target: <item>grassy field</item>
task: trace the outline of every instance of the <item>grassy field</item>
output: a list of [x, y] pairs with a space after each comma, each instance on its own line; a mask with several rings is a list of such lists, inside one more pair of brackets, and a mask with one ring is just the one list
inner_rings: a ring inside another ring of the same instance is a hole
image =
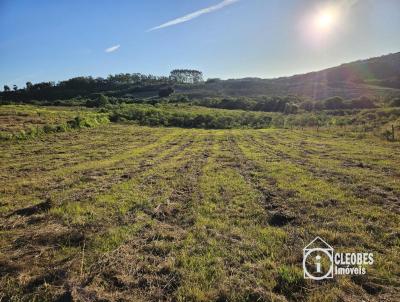
[[[386, 141], [368, 134], [356, 139], [332, 130], [247, 129], [215, 130], [148, 127], [114, 123], [73, 131], [47, 134], [35, 139], [0, 141], [0, 301], [152, 301], [400, 301], [400, 143]], [[374, 253], [376, 261], [363, 277], [338, 276], [331, 280], [320, 282], [304, 280], [302, 268], [303, 247], [316, 236], [321, 236], [340, 251], [368, 251]]]
[[76, 107], [72, 108], [66, 107], [43, 107], [27, 105], [2, 105], [0, 108], [0, 140], [9, 139], [23, 139], [36, 137], [51, 132], [64, 132], [76, 128], [92, 127], [100, 124], [108, 123], [108, 117], [106, 114], [97, 112], [86, 108], [79, 109]]

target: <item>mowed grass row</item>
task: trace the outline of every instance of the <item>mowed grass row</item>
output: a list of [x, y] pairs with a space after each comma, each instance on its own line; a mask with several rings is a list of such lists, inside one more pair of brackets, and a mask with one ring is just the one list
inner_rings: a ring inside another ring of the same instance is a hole
[[266, 131], [258, 131], [256, 135], [246, 138], [249, 144], [259, 145], [259, 149], [264, 149], [265, 144], [268, 143], [268, 150], [263, 152], [270, 155], [268, 161], [279, 161], [283, 159], [305, 169], [315, 177], [340, 186], [345, 191], [350, 191], [357, 197], [399, 213], [400, 209], [400, 185], [399, 178], [400, 174], [398, 162], [400, 157], [398, 150], [399, 144], [384, 142], [372, 137], [364, 140], [355, 141], [345, 137], [332, 137], [323, 133], [291, 131], [284, 132]]
[[[348, 252], [367, 251], [375, 253], [376, 263], [368, 272], [367, 277], [338, 277], [334, 283], [330, 283], [308, 292], [310, 300], [320, 301], [325, 294], [330, 293], [332, 301], [340, 300], [346, 291], [363, 294], [357, 287], [368, 286], [367, 291], [387, 289], [391, 294], [396, 293], [400, 280], [398, 274], [400, 268], [397, 260], [399, 248], [398, 234], [400, 230], [399, 209], [399, 180], [394, 168], [388, 176], [387, 169], [376, 168], [366, 173], [357, 165], [347, 169], [341, 168], [336, 156], [340, 156], [342, 145], [346, 154], [345, 161], [360, 161], [368, 163], [379, 162], [386, 154], [388, 159], [383, 164], [393, 167], [400, 160], [394, 156], [391, 149], [380, 146], [373, 147], [380, 142], [367, 140], [353, 144], [353, 148], [349, 147], [347, 140], [325, 136], [311, 143], [316, 148], [326, 143], [332, 147], [329, 151], [325, 149], [311, 155], [307, 155], [307, 147], [300, 150], [296, 145], [318, 133], [305, 134], [293, 132], [283, 133], [275, 131], [263, 130], [252, 135], [242, 132], [237, 136], [237, 142], [243, 155], [252, 167], [251, 180], [259, 188], [267, 188], [267, 202], [274, 204], [269, 213], [278, 213], [287, 220], [282, 222], [290, 237], [295, 237], [296, 244], [290, 243], [284, 247], [287, 251], [288, 258], [283, 258], [285, 264], [292, 262], [298, 268], [301, 263], [301, 245], [305, 246], [314, 237], [321, 236], [339, 250]], [[356, 189], [367, 185], [372, 190], [382, 190], [379, 200], [374, 196], [359, 195]], [[370, 150], [364, 158], [360, 157], [360, 150]], [[301, 288], [291, 288], [300, 292]], [[384, 187], [381, 183], [387, 180]]]
[[[324, 132], [277, 130], [207, 130], [151, 128], [125, 125], [108, 125], [72, 133], [62, 133], [32, 142], [2, 142], [2, 181], [1, 206], [0, 293], [7, 299], [37, 301], [60, 299], [119, 301], [327, 301], [377, 300], [380, 296], [394, 301], [399, 282], [398, 250], [399, 217], [395, 209], [399, 190], [397, 170], [399, 155], [392, 145], [368, 138], [351, 145], [349, 139]], [[376, 254], [376, 262], [365, 278], [338, 277], [334, 281], [318, 284], [304, 281], [301, 265], [303, 247], [316, 236], [321, 236], [340, 251], [370, 251]], [[354, 188], [368, 186], [380, 189], [381, 199], [370, 199], [357, 193]], [[387, 184], [383, 187], [366, 169]], [[28, 207], [42, 202], [42, 207]]]
[[[171, 141], [176, 145], [175, 139], [181, 141], [186, 136], [181, 136], [181, 131], [165, 129], [154, 130], [149, 128], [125, 127], [123, 132], [119, 126], [108, 126], [75, 133], [65, 133], [42, 140], [12, 143], [13, 142], [3, 142], [2, 154], [2, 173], [0, 183], [2, 189], [0, 193], [4, 198], [2, 211], [8, 211], [32, 203], [32, 196], [36, 197], [38, 202], [52, 195], [67, 191], [72, 188], [87, 187], [100, 187], [116, 181], [126, 170], [142, 161], [150, 160], [162, 151], [166, 152], [171, 150], [167, 145]], [[120, 132], [119, 136], [114, 134]]]
[[[126, 154], [102, 161], [93, 166], [91, 161], [88, 166], [80, 163], [72, 166], [71, 173], [82, 172], [87, 173], [77, 179], [81, 181], [69, 186], [63, 186], [62, 190], [51, 190], [46, 192], [51, 198], [52, 208], [46, 213], [35, 213], [35, 215], [11, 215], [2, 226], [2, 245], [3, 259], [8, 257], [11, 266], [21, 264], [21, 269], [26, 263], [34, 261], [35, 265], [26, 267], [26, 279], [20, 284], [11, 283], [10, 288], [16, 289], [25, 287], [30, 288], [32, 282], [45, 283], [46, 271], [58, 270], [46, 279], [59, 279], [59, 270], [69, 271], [69, 267], [57, 268], [57, 261], [74, 261], [79, 253], [86, 238], [103, 231], [110, 228], [109, 241], [113, 242], [122, 219], [127, 211], [135, 210], [135, 202], [142, 208], [147, 201], [143, 186], [136, 187], [136, 196], [129, 186], [134, 180], [138, 180], [144, 172], [150, 174], [158, 169], [161, 164], [165, 163], [176, 170], [177, 157], [190, 145], [194, 143], [196, 139], [179, 131], [179, 137], [171, 130], [159, 138], [157, 142], [145, 146], [145, 157], [141, 147], [130, 146], [130, 157]], [[108, 174], [106, 169], [115, 170], [120, 174], [115, 182], [115, 172], [111, 182], [116, 184], [106, 189], [112, 193], [103, 194], [102, 179]], [[143, 184], [157, 192], [160, 188], [154, 182], [146, 183], [147, 178], [143, 178]], [[107, 238], [103, 244], [93, 244], [101, 251], [107, 249], [99, 246], [107, 246]], [[84, 190], [89, 187], [96, 190], [91, 190], [90, 194]], [[100, 175], [98, 170], [90, 170], [98, 167], [102, 167]], [[87, 179], [89, 170], [89, 176], [98, 176], [98, 178]], [[11, 200], [19, 197], [7, 195]], [[126, 197], [121, 196], [125, 187]], [[14, 244], [18, 241], [26, 245]], [[105, 237], [98, 237], [103, 239], [108, 237], [106, 232]], [[186, 158], [190, 158], [190, 154], [186, 154]], [[35, 199], [30, 201], [35, 204]], [[13, 206], [18, 207], [18, 202]], [[130, 129], [126, 126], [124, 130]], [[36, 279], [40, 281], [31, 281]]]
[[178, 301], [267, 301], [273, 299], [277, 301], [282, 299], [271, 290], [276, 286], [274, 273], [278, 270], [275, 266], [285, 235], [280, 229], [272, 228], [267, 225], [265, 212], [259, 201], [261, 195], [250, 186], [236, 168], [236, 159], [226, 144], [226, 131], [214, 132], [214, 143], [209, 159], [202, 169], [202, 174], [199, 180], [199, 187], [200, 193], [196, 197], [200, 199], [194, 203], [192, 209], [195, 221], [190, 229], [182, 247], [177, 254], [178, 269], [182, 277], [182, 282], [176, 293]]

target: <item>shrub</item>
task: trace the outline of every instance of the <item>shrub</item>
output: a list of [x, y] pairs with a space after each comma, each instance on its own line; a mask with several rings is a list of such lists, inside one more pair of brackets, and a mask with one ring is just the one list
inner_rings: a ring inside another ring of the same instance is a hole
[[85, 106], [91, 108], [95, 107], [100, 108], [105, 107], [110, 104], [109, 98], [106, 96], [102, 94], [100, 94], [96, 99], [92, 100], [93, 99], [88, 99], [86, 102]]
[[327, 109], [342, 109], [346, 107], [344, 101], [341, 97], [331, 97], [333, 98], [329, 98], [325, 100], [324, 101], [324, 108]]
[[167, 97], [171, 95], [174, 91], [175, 90], [171, 87], [168, 87], [160, 89], [158, 93], [159, 97]]
[[271, 123], [271, 117], [265, 115], [264, 113], [244, 112], [210, 111], [212, 110], [203, 111], [201, 110], [185, 111], [179, 107], [174, 106], [164, 107], [158, 107], [138, 105], [133, 105], [129, 107], [120, 107], [114, 110], [110, 115], [110, 121], [117, 122], [123, 120], [137, 121], [140, 125], [157, 126], [167, 126], [191, 128], [226, 129], [240, 127], [254, 127], [261, 128], [269, 127]]
[[44, 133], [48, 133], [55, 132], [55, 127], [54, 127], [50, 125], [46, 124], [43, 128]]
[[285, 121], [285, 119], [281, 116], [275, 116], [272, 120], [272, 122], [271, 122], [273, 126], [279, 128], [284, 127]]
[[375, 108], [376, 106], [373, 100], [365, 96], [360, 97], [360, 98], [352, 100], [348, 102], [347, 107], [351, 109], [362, 109]]
[[312, 111], [314, 108], [314, 103], [311, 101], [306, 101], [302, 103], [301, 103], [299, 107], [301, 108], [299, 109], [302, 109], [306, 111]]

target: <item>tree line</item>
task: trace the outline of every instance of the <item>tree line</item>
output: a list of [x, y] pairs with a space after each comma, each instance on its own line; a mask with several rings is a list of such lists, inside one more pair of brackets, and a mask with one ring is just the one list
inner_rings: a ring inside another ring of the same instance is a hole
[[207, 110], [203, 111], [199, 110], [187, 111], [179, 109], [156, 107], [145, 105], [129, 105], [113, 108], [110, 114], [110, 121], [114, 122], [127, 121], [134, 121], [141, 125], [154, 126], [180, 127], [185, 128], [225, 129], [238, 128], [266, 128], [271, 126], [272, 117], [264, 113], [246, 112], [247, 113], [237, 112], [220, 112]]
[[301, 99], [295, 96], [260, 96], [262, 97], [248, 98], [244, 97], [236, 98], [208, 98], [196, 100], [194, 102], [195, 105], [203, 106], [213, 108], [236, 110], [256, 111], [271, 112], [281, 112], [289, 114], [297, 113], [298, 109], [298, 105], [297, 104]]
[[172, 70], [170, 76], [161, 76], [147, 75], [139, 73], [123, 73], [110, 75], [106, 78], [99, 77], [95, 78], [91, 77], [76, 77], [56, 83], [51, 81], [36, 83], [27, 82], [25, 87], [19, 89], [15, 84], [12, 89], [8, 85], [4, 85], [3, 92], [0, 93], [0, 100], [4, 101], [29, 102], [33, 100], [62, 100], [79, 97], [92, 97], [102, 93], [106, 93], [115, 96], [123, 96], [130, 93], [148, 91], [158, 91], [163, 89], [163, 95], [169, 95], [168, 92], [172, 93], [170, 86], [177, 84], [195, 84], [203, 81], [202, 72], [197, 70], [181, 69], [181, 70]]
[[[375, 99], [369, 97], [363, 96], [356, 99], [346, 100], [340, 97], [334, 97], [323, 100], [307, 100], [297, 96], [287, 95], [289, 96], [265, 96], [249, 98], [245, 97], [233, 98], [207, 98], [196, 100], [195, 99], [194, 104], [207, 107], [224, 109], [253, 111], [274, 112], [279, 112], [287, 114], [296, 114], [299, 110], [309, 112], [327, 110], [350, 109], [370, 109], [378, 107], [377, 102]], [[389, 103], [392, 107], [400, 106], [400, 99], [396, 98]]]
[[343, 109], [369, 109], [378, 107], [375, 100], [371, 98], [366, 96], [362, 96], [356, 99], [348, 100], [344, 100], [343, 98], [335, 96], [337, 97], [333, 97], [320, 101], [307, 101], [303, 102], [298, 106], [306, 111], [332, 110]]

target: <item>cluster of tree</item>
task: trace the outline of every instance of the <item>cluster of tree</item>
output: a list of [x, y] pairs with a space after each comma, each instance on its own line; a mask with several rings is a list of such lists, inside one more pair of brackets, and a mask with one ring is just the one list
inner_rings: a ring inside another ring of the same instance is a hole
[[119, 73], [121, 74], [111, 75], [107, 76], [107, 81], [112, 83], [127, 84], [133, 84], [148, 85], [159, 84], [168, 83], [170, 80], [170, 78], [164, 76], [144, 75], [146, 74], [136, 73]]
[[322, 101], [304, 101], [299, 105], [300, 109], [311, 112], [312, 111], [328, 110], [347, 109], [368, 109], [377, 107], [373, 99], [364, 96], [357, 99], [349, 100], [345, 100], [340, 97], [334, 97], [326, 99]]
[[178, 83], [197, 83], [202, 81], [202, 72], [195, 70], [173, 70], [170, 77], [161, 76], [147, 75], [136, 73], [124, 73], [108, 76], [107, 78], [79, 77], [72, 78], [68, 80], [59, 82], [43, 82], [35, 84], [27, 81], [26, 87], [19, 89], [15, 84], [11, 90], [9, 86], [5, 85], [3, 90], [0, 94], [0, 101], [29, 102], [33, 100], [62, 100], [81, 97], [88, 98], [96, 98], [99, 93], [106, 94], [110, 96], [122, 97], [134, 93], [141, 93], [149, 91], [156, 96], [158, 92], [163, 96], [169, 96], [173, 91], [171, 86]]
[[[9, 86], [8, 85], [4, 85], [4, 87], [3, 91], [6, 92], [10, 92], [11, 90]], [[17, 85], [13, 85], [13, 91], [17, 91], [18, 89]], [[27, 86], [28, 84], [29, 83], [32, 85], [30, 82], [27, 82]]]
[[170, 78], [173, 82], [180, 83], [184, 83], [195, 84], [203, 82], [203, 75], [201, 71], [188, 69], [176, 69], [170, 72]]
[[288, 114], [292, 114], [297, 113], [298, 109], [297, 103], [301, 100], [294, 96], [278, 96], [272, 97], [262, 96], [264, 97], [248, 98], [243, 97], [239, 98], [225, 98], [221, 99], [215, 98], [208, 98], [200, 100], [194, 101], [196, 105], [208, 107], [213, 108], [236, 110], [257, 111], [270, 112], [280, 112]]
[[244, 114], [233, 112], [200, 112], [196, 111], [190, 112], [178, 110], [165, 110], [161, 108], [146, 106], [131, 106], [127, 107], [121, 107], [112, 111], [110, 115], [110, 120], [114, 122], [129, 120], [137, 122], [141, 125], [154, 126], [164, 126], [190, 128], [223, 129], [238, 128], [242, 127], [261, 128], [270, 127], [272, 119], [271, 117], [265, 114], [250, 112]]

